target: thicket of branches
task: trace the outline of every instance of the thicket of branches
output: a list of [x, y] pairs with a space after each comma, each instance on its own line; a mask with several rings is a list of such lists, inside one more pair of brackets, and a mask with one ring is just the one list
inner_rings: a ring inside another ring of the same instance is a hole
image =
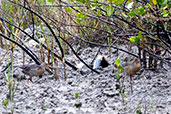
[[[1, 48], [14, 49], [15, 44], [22, 48], [37, 64], [40, 64], [40, 60], [38, 58], [25, 44], [21, 36], [23, 34], [34, 40], [38, 43], [40, 43], [35, 33], [35, 26], [40, 26], [42, 30], [43, 34], [45, 34], [42, 28], [46, 27], [50, 30], [49, 36], [55, 40], [54, 45], [58, 45], [61, 55], [54, 52], [50, 42], [46, 41], [47, 42], [41, 44], [43, 47], [59, 59], [64, 61], [65, 51], [66, 47], [70, 48], [79, 59], [88, 67], [92, 70], [96, 72], [88, 65], [78, 56], [76, 51], [72, 47], [72, 43], [79, 44], [77, 43], [102, 47], [108, 47], [116, 49], [122, 51], [138, 58], [142, 61], [145, 67], [156, 68], [158, 59], [159, 60], [170, 65], [171, 65], [170, 58], [164, 54], [171, 54], [171, 13], [170, 15], [171, 2], [168, 0], [154, 0], [150, 1], [142, 0], [136, 0], [134, 1], [128, 0], [67, 0], [69, 1], [63, 0], [31, 0], [33, 1], [26, 0], [22, 1], [18, 0], [2, 0], [0, 5], [1, 9], [0, 13], [1, 17], [0, 16], [1, 23], [0, 44]], [[121, 49], [115, 45], [116, 43], [120, 44], [129, 45], [135, 45], [139, 48], [139, 53], [135, 54], [129, 52], [125, 50]], [[31, 35], [24, 31], [26, 28], [30, 28], [32, 31]], [[77, 68], [69, 62], [65, 60], [65, 63], [77, 70]], [[5, 44], [4, 40], [7, 40], [11, 42], [10, 47]], [[45, 35], [44, 37], [46, 40], [47, 38]]]

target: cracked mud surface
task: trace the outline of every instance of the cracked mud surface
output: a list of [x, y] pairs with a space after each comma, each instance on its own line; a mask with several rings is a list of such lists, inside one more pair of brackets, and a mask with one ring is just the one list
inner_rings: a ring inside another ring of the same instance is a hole
[[[130, 88], [129, 77], [127, 77], [124, 83], [125, 97], [125, 102], [123, 105], [122, 98], [116, 88], [117, 81], [114, 77], [116, 73], [113, 72], [114, 66], [114, 60], [121, 57], [121, 63], [124, 63], [130, 56], [125, 53], [119, 51], [117, 54], [115, 49], [111, 49], [110, 53], [107, 49], [103, 48], [101, 50], [101, 55], [105, 55], [110, 64], [107, 68], [99, 69], [100, 73], [101, 74], [97, 74], [89, 70], [86, 66], [76, 71], [72, 70], [70, 67], [66, 66], [66, 72], [67, 80], [65, 81], [63, 77], [63, 65], [59, 63], [59, 79], [57, 80], [51, 75], [46, 72], [42, 78], [36, 77], [33, 78], [34, 84], [30, 83], [28, 85], [26, 79], [21, 80], [15, 92], [14, 101], [10, 103], [7, 107], [2, 104], [3, 100], [7, 99], [8, 89], [7, 82], [6, 78], [4, 74], [0, 74], [0, 114], [6, 114], [11, 111], [11, 108], [14, 107], [14, 114], [65, 114], [63, 113], [72, 114], [125, 114], [123, 113], [131, 114], [135, 114], [138, 109], [143, 113], [151, 114], [155, 113], [162, 114], [171, 114], [171, 69], [166, 65], [164, 65], [167, 71], [160, 69], [156, 71], [152, 71], [146, 70], [140, 74], [134, 76], [133, 93], [131, 95]], [[87, 48], [81, 49], [81, 53], [80, 57], [88, 64], [90, 64], [98, 49], [99, 48], [93, 47], [95, 48]], [[22, 61], [21, 50], [17, 50], [19, 51], [14, 51], [14, 64], [22, 64], [21, 61]], [[14, 78], [15, 82], [18, 81], [16, 77], [20, 77], [24, 76], [20, 69], [15, 68], [14, 73], [15, 77]], [[10, 56], [5, 56], [5, 57], [0, 66], [1, 70], [9, 60]], [[70, 55], [66, 55], [65, 59], [72, 60], [78, 63], [78, 59]], [[1, 49], [0, 58], [4, 55], [6, 51]], [[75, 97], [75, 93], [79, 93], [79, 97], [77, 100]], [[76, 108], [75, 104], [81, 104], [81, 108]], [[136, 51], [136, 47], [133, 47], [132, 51]]]

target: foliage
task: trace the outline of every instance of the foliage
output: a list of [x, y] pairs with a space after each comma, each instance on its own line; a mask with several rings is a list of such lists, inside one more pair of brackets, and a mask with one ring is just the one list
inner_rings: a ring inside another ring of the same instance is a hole
[[[98, 46], [112, 48], [122, 51], [132, 56], [136, 56], [143, 57], [144, 66], [147, 66], [156, 68], [155, 63], [157, 64], [156, 59], [161, 60], [166, 63], [169, 63], [169, 58], [163, 57], [160, 53], [164, 50], [168, 52], [171, 48], [170, 32], [171, 28], [170, 19], [171, 15], [170, 11], [171, 5], [170, 0], [153, 0], [147, 1], [141, 0], [137, 1], [127, 0], [81, 0], [35, 0], [25, 1], [15, 0], [11, 1], [7, 0], [1, 0], [2, 9], [0, 13], [1, 15], [0, 19], [1, 31], [3, 39], [11, 41], [13, 43], [5, 44], [6, 51], [7, 50], [15, 51], [15, 47], [19, 46], [37, 63], [39, 63], [38, 57], [31, 52], [21, 37], [24, 34], [34, 41], [39, 44], [41, 56], [44, 51], [43, 49], [48, 50], [49, 56], [51, 55], [51, 59], [48, 59], [48, 62], [52, 62], [57, 61], [52, 59], [59, 58], [65, 66], [65, 63], [72, 67], [76, 69], [74, 66], [64, 59], [65, 53], [67, 53], [67, 49], [70, 48], [76, 56], [82, 63], [86, 64], [77, 54], [72, 47], [73, 43], [77, 44]], [[45, 43], [41, 42], [37, 34], [26, 34], [22, 32], [27, 28], [34, 28], [36, 25], [35, 29], [40, 27], [41, 34], [44, 40], [45, 38]], [[118, 45], [133, 45], [138, 47], [138, 53], [132, 53], [122, 49], [118, 48], [117, 44]], [[120, 64], [120, 59], [116, 59], [115, 63], [117, 67], [117, 72], [115, 78], [119, 81], [124, 68]], [[13, 77], [11, 80], [8, 73], [7, 77], [7, 81], [10, 86], [11, 94], [11, 99], [14, 94], [14, 86]], [[56, 52], [56, 47], [60, 47], [61, 53]], [[75, 93], [75, 98], [79, 97], [79, 93]], [[0, 47], [3, 42], [0, 37]], [[4, 101], [3, 105], [8, 105], [8, 103]], [[44, 29], [45, 27], [48, 31], [48, 35]], [[11, 61], [14, 61], [15, 57], [14, 59], [11, 55]], [[94, 71], [88, 64], [87, 67]], [[44, 57], [41, 57], [41, 60], [44, 60]]]
[[77, 92], [76, 91], [75, 96], [76, 99], [79, 98], [79, 93]]
[[4, 106], [7, 106], [8, 104], [8, 100], [4, 100], [3, 103]]

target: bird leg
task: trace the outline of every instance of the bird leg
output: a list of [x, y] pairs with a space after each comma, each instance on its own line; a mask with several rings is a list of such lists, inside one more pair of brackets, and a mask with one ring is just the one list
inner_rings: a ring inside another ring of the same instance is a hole
[[33, 84], [35, 82], [32, 81], [32, 77], [30, 77], [27, 79], [27, 83], [28, 85], [30, 80]]
[[122, 86], [123, 86], [125, 78], [125, 75], [123, 75]]
[[132, 75], [130, 75], [130, 79], [131, 83], [134, 83], [134, 81], [132, 77]]
[[130, 79], [131, 89], [131, 93], [133, 94], [132, 84], [134, 83], [132, 77], [132, 75], [130, 75]]

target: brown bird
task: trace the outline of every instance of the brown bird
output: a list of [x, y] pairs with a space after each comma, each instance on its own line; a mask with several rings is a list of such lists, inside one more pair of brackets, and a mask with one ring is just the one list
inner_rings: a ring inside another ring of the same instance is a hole
[[[133, 80], [132, 76], [136, 74], [141, 68], [141, 64], [139, 60], [137, 59], [136, 58], [133, 62], [129, 63], [127, 63], [126, 68], [126, 72], [128, 76], [129, 74], [130, 78], [131, 87], [131, 91], [133, 94], [132, 87]], [[124, 78], [123, 76], [123, 82], [124, 80], [125, 76]]]
[[43, 75], [43, 74], [45, 71], [47, 67], [51, 67], [51, 66], [45, 63], [41, 63], [41, 65], [35, 64], [28, 65], [30, 64], [21, 66], [18, 67], [21, 68], [23, 73], [29, 75], [30, 76], [27, 81], [27, 83], [29, 83], [29, 79], [33, 84], [34, 82], [32, 80], [33, 75], [34, 76], [38, 76]]
[[127, 74], [131, 76], [130, 77], [131, 81], [133, 81], [132, 76], [133, 75], [137, 73], [141, 68], [141, 65], [139, 61], [137, 60], [139, 59], [135, 59], [130, 65], [129, 63], [127, 70]]

